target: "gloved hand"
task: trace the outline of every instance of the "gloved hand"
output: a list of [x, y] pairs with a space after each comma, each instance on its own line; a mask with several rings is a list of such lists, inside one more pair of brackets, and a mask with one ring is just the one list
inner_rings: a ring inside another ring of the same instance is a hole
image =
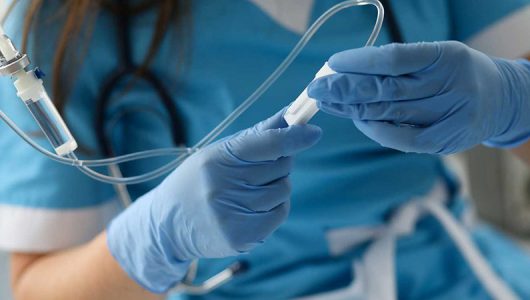
[[526, 61], [512, 61], [489, 57], [458, 42], [436, 42], [438, 43], [393, 44], [381, 47], [370, 47], [345, 51], [334, 55], [329, 61], [329, 66], [339, 73], [315, 80], [308, 88], [309, 95], [318, 100], [320, 109], [334, 115], [353, 119], [357, 128], [370, 138], [384, 146], [407, 152], [450, 154], [468, 149], [481, 143], [497, 147], [513, 147], [525, 142], [530, 136], [530, 64]]
[[282, 111], [255, 126], [206, 147], [190, 157], [157, 187], [137, 201], [111, 223], [108, 229], [108, 245], [111, 253], [125, 271], [143, 287], [155, 293], [165, 292], [184, 277], [190, 260], [200, 258], [216, 258], [232, 256], [247, 252], [264, 241], [287, 217], [290, 205], [290, 189], [289, 176], [293, 163], [292, 156], [314, 145], [320, 139], [321, 129], [312, 125], [286, 127]]

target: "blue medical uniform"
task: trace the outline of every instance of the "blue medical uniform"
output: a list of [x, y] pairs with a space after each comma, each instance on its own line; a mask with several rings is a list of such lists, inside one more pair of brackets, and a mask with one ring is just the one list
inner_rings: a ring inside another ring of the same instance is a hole
[[[195, 299], [282, 299], [317, 293], [343, 287], [353, 280], [351, 261], [363, 254], [364, 245], [339, 256], [331, 255], [327, 233], [335, 229], [383, 224], [394, 210], [411, 199], [427, 194], [437, 182], [443, 181], [451, 192], [450, 207], [458, 216], [465, 205], [458, 195], [458, 186], [438, 156], [402, 153], [383, 148], [356, 130], [351, 121], [320, 114], [312, 122], [324, 128], [324, 136], [318, 145], [297, 157], [295, 169], [292, 174], [293, 192], [291, 213], [286, 223], [261, 246], [242, 257], [200, 261], [198, 281], [204, 280], [237, 259], [249, 261], [250, 270], [212, 293]], [[301, 36], [281, 26], [250, 1], [194, 0], [191, 51], [184, 64], [174, 53], [180, 37], [177, 33], [166, 38], [151, 68], [165, 81], [185, 124], [189, 145], [196, 143], [251, 93], [279, 65]], [[0, 160], [0, 207], [19, 207], [58, 212], [88, 209], [116, 200], [112, 186], [92, 181], [73, 168], [52, 162], [27, 146], [5, 127], [0, 127], [0, 148], [3, 154]], [[427, 218], [419, 223], [415, 234], [399, 241], [397, 252], [398, 291], [400, 299], [484, 299], [488, 297], [446, 234], [435, 222]], [[362, 46], [369, 35], [376, 16], [374, 7], [351, 8], [335, 16], [324, 26], [278, 82], [251, 108], [234, 123], [226, 134], [245, 128], [273, 114], [296, 97], [330, 55], [341, 50]], [[406, 42], [455, 39], [465, 41], [493, 23], [525, 7], [530, 2], [522, 0], [497, 1], [489, 0], [401, 0], [392, 2], [400, 29]], [[85, 158], [97, 157], [99, 148], [94, 131], [95, 102], [104, 79], [117, 67], [119, 61], [112, 17], [104, 12], [98, 17], [87, 54], [74, 82], [65, 118], [83, 147]], [[125, 95], [117, 95], [109, 106], [107, 120], [124, 110], [129, 111], [110, 133], [115, 151], [120, 154], [172, 145], [167, 116], [150, 87], [140, 82]], [[530, 297], [530, 259], [517, 248], [490, 229], [477, 229], [474, 234], [478, 244], [495, 268], [523, 298]], [[10, 83], [2, 79], [0, 107], [28, 132], [37, 129], [21, 104], [15, 105], [15, 95]], [[155, 18], [152, 12], [146, 12], [133, 21], [134, 59], [139, 63], [147, 51]], [[126, 165], [122, 171], [127, 175], [134, 175], [156, 167], [163, 159]], [[38, 47], [41, 68], [51, 71], [50, 57], [56, 41], [52, 39], [49, 43]], [[311, 12], [311, 21], [315, 19], [339, 0], [315, 0]], [[129, 187], [134, 199], [155, 187], [158, 180]], [[20, 45], [21, 37], [18, 21], [11, 18], [5, 28]], [[384, 28], [377, 44], [391, 42], [388, 28]], [[61, 27], [56, 26], [47, 33], [52, 37]], [[54, 249], [54, 245], [44, 245], [45, 249]], [[86, 241], [72, 240], [71, 245]], [[16, 241], [9, 246], [16, 251]]]

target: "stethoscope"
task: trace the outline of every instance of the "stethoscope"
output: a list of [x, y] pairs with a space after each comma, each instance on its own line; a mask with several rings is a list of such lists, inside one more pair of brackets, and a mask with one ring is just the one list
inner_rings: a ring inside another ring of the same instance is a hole
[[[182, 145], [186, 143], [186, 134], [183, 120], [179, 114], [174, 100], [161, 80], [148, 68], [138, 73], [139, 66], [133, 62], [131, 50], [132, 48], [130, 28], [130, 18], [132, 14], [127, 0], [115, 0], [119, 10], [112, 10], [115, 16], [117, 28], [117, 38], [120, 55], [120, 65], [106, 79], [97, 98], [94, 129], [103, 157], [111, 157], [115, 155], [107, 130], [109, 124], [104, 120], [108, 120], [107, 109], [111, 103], [113, 94], [119, 89], [121, 83], [126, 82], [128, 78], [138, 81], [144, 81], [150, 85], [157, 94], [157, 99], [166, 111], [169, 121], [169, 126], [174, 145]], [[197, 295], [206, 294], [226, 283], [234, 277], [247, 271], [249, 266], [244, 261], [237, 261], [225, 269], [200, 284], [193, 284], [198, 268], [198, 262], [194, 261], [191, 265], [185, 278], [173, 291]], [[380, 0], [385, 8], [387, 27], [393, 42], [403, 42], [403, 38], [393, 13], [392, 8], [388, 0]], [[131, 204], [132, 200], [126, 185], [113, 185], [121, 203], [126, 207]], [[112, 176], [123, 177], [119, 165], [109, 165], [109, 172]], [[111, 125], [117, 122], [126, 113], [122, 113], [109, 119]]]
[[[175, 146], [185, 144], [186, 138], [185, 128], [174, 101], [165, 85], [151, 70], [147, 69], [138, 72], [139, 66], [133, 62], [131, 50], [132, 48], [130, 28], [130, 19], [131, 15], [127, 0], [117, 0], [116, 4], [120, 6], [120, 12], [114, 11], [116, 21], [118, 46], [120, 54], [120, 66], [107, 77], [102, 86], [101, 91], [97, 98], [95, 117], [95, 132], [103, 157], [111, 157], [115, 155], [107, 130], [112, 127], [127, 113], [138, 112], [134, 110], [117, 114], [110, 118], [109, 123], [104, 122], [108, 119], [107, 109], [111, 103], [114, 94], [122, 84], [131, 78], [136, 82], [144, 81], [150, 85], [157, 95], [157, 99], [167, 112], [172, 140]], [[199, 295], [208, 293], [229, 281], [235, 276], [244, 272], [248, 269], [248, 265], [242, 261], [237, 261], [225, 269], [200, 284], [194, 284], [199, 262], [195, 261], [190, 266], [187, 274], [181, 283], [175, 288], [176, 292]], [[126, 185], [113, 185], [118, 197], [124, 208], [128, 207], [133, 202]], [[109, 172], [112, 176], [123, 177], [118, 165], [109, 165]]]
[[[104, 121], [108, 119], [107, 110], [112, 101], [114, 92], [118, 90], [120, 84], [124, 84], [128, 80], [144, 81], [150, 85], [157, 95], [154, 99], [158, 100], [162, 105], [166, 111], [169, 121], [169, 126], [174, 145], [181, 145], [186, 143], [186, 136], [182, 119], [179, 115], [174, 101], [164, 84], [151, 70], [146, 69], [139, 72], [139, 66], [133, 62], [131, 51], [132, 47], [130, 30], [128, 30], [132, 13], [127, 0], [116, 0], [115, 3], [120, 9], [112, 9], [116, 22], [118, 47], [120, 63], [116, 69], [105, 79], [100, 92], [97, 98], [94, 124], [96, 137], [103, 157], [111, 157], [115, 156], [112, 145], [108, 136], [108, 129], [114, 127], [107, 125], [114, 125], [127, 113], [131, 113], [135, 111], [123, 112], [110, 118], [109, 124]], [[114, 185], [117, 195], [124, 207], [128, 206], [133, 202], [125, 185]], [[109, 165], [109, 173], [114, 176], [123, 177], [120, 169], [118, 165]]]

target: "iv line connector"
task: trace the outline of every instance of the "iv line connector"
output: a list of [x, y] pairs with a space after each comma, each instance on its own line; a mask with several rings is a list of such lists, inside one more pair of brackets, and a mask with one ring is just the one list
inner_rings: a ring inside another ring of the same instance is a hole
[[23, 70], [28, 66], [30, 65], [30, 61], [26, 54], [21, 54], [23, 55], [19, 55], [10, 61], [6, 62], [1, 65], [0, 66], [0, 75], [5, 76], [9, 76], [21, 70]]

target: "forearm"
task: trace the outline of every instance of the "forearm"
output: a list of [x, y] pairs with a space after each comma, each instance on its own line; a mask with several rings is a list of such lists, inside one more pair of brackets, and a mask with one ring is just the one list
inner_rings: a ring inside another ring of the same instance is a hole
[[52, 299], [56, 300], [67, 299], [76, 299], [80, 300], [87, 299], [115, 300], [124, 299], [130, 300], [139, 299], [145, 300], [152, 299], [159, 299], [163, 297], [147, 292], [127, 276], [111, 255], [106, 245], [106, 234], [103, 233], [88, 244], [75, 248], [41, 256], [28, 263], [17, 263], [17, 254], [14, 255], [12, 267], [12, 283], [14, 294], [17, 300], [31, 300], [36, 299], [43, 300]]

